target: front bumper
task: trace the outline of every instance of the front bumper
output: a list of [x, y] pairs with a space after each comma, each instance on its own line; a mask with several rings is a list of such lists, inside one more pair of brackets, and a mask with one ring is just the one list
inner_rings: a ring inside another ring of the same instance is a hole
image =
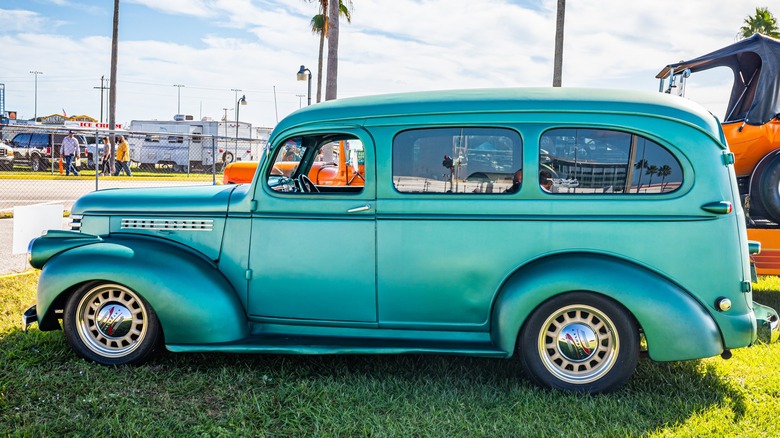
[[753, 305], [753, 311], [757, 321], [757, 329], [758, 339], [760, 342], [767, 343], [777, 342], [780, 337], [780, 318], [777, 311], [776, 311], [770, 307], [754, 302]]
[[36, 306], [34, 305], [29, 308], [25, 310], [22, 316], [22, 323], [25, 333], [31, 324], [37, 322], [37, 313]]

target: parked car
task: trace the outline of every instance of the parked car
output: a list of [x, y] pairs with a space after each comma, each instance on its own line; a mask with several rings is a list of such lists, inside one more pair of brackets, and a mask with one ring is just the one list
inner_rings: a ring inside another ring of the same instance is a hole
[[[68, 343], [81, 357], [106, 365], [142, 363], [164, 346], [174, 352], [338, 354], [433, 353], [520, 359], [532, 381], [556, 389], [593, 393], [614, 391], [631, 378], [642, 350], [654, 361], [677, 361], [720, 355], [728, 359], [731, 350], [779, 337], [777, 312], [752, 301], [750, 253], [760, 248], [748, 242], [731, 157], [717, 119], [695, 103], [655, 93], [561, 88], [451, 91], [340, 99], [301, 109], [280, 122], [269, 139], [269, 148], [250, 184], [190, 187], [100, 190], [81, 197], [72, 208], [73, 230], [53, 230], [30, 242], [30, 265], [41, 270], [36, 305], [24, 312], [25, 324], [37, 321], [40, 331], [63, 329]], [[348, 142], [362, 163], [361, 184], [317, 184], [310, 171], [337, 142]]]
[[[15, 134], [9, 144], [14, 148], [15, 164], [28, 167], [34, 171], [41, 171], [51, 169], [52, 161], [60, 159], [60, 150], [63, 138], [67, 136], [66, 132], [24, 132]], [[81, 146], [81, 159], [87, 159], [87, 153], [85, 149], [86, 144], [86, 138], [82, 135], [73, 135], [79, 142]]]
[[4, 142], [0, 141], [0, 169], [5, 170], [13, 170], [14, 164], [14, 153], [12, 148]]

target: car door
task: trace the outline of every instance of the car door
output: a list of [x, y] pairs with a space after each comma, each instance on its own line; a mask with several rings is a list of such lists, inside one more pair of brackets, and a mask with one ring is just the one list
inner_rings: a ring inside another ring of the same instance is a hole
[[[255, 210], [251, 215], [252, 227], [249, 260], [251, 278], [249, 282], [248, 310], [251, 316], [265, 318], [354, 323], [375, 323], [377, 319], [376, 307], [375, 232], [375, 186], [374, 149], [370, 136], [359, 128], [290, 134], [276, 141], [255, 188]], [[351, 160], [333, 160], [332, 155], [340, 146]], [[341, 174], [343, 178], [334, 177], [316, 184], [317, 176], [334, 172]]]

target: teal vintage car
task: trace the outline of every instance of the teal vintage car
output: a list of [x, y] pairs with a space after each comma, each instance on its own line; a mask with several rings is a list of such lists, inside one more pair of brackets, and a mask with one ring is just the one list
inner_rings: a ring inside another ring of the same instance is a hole
[[[613, 391], [630, 379], [643, 349], [652, 361], [675, 361], [731, 354], [729, 350], [778, 338], [777, 313], [752, 301], [750, 252], [760, 247], [748, 241], [731, 155], [717, 119], [694, 103], [661, 94], [610, 90], [548, 89], [503, 89], [429, 92], [343, 99], [315, 105], [293, 113], [276, 126], [252, 183], [226, 186], [100, 190], [80, 198], [73, 207], [73, 230], [51, 231], [30, 243], [31, 266], [41, 269], [36, 305], [25, 312], [26, 324], [36, 321], [40, 330], [63, 329], [70, 346], [85, 359], [108, 365], [144, 362], [163, 346], [173, 352], [336, 354], [433, 353], [520, 359], [534, 382], [557, 389], [593, 393]], [[312, 169], [345, 172], [324, 185], [313, 183]], [[295, 144], [296, 154], [285, 154], [286, 144]]]

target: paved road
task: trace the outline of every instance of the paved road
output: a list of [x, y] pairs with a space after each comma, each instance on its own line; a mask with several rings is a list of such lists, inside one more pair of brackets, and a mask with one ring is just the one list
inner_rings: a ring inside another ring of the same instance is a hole
[[48, 180], [30, 180], [0, 179], [0, 212], [12, 211], [13, 207], [40, 204], [64, 204], [66, 211], [70, 208], [77, 198], [96, 189], [142, 187], [178, 186], [197, 185], [210, 185], [211, 182], [166, 181], [162, 180], [116, 180], [109, 178], [104, 178], [99, 181], [75, 178], [71, 180], [66, 179]]
[[[0, 213], [13, 211], [14, 206], [23, 206], [45, 204], [63, 205], [65, 210], [70, 210], [73, 204], [79, 197], [96, 189], [96, 184], [94, 180], [8, 180], [0, 179]], [[13, 219], [0, 219], [0, 275], [21, 272], [28, 269], [26, 254], [12, 255], [13, 233]], [[99, 183], [99, 189], [114, 188], [175, 186], [194, 185], [209, 185], [209, 182], [118, 180], [101, 179]], [[68, 229], [69, 219], [65, 218], [63, 222], [63, 229]]]

